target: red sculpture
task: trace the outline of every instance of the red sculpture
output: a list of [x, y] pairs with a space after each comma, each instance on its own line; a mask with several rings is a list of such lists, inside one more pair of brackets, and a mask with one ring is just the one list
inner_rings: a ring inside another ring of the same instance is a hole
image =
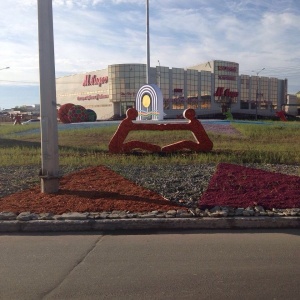
[[[137, 109], [129, 108], [126, 113], [127, 117], [121, 123], [117, 129], [109, 144], [109, 151], [112, 153], [127, 153], [134, 149], [143, 149], [152, 152], [175, 152], [183, 149], [187, 149], [198, 152], [207, 152], [212, 151], [213, 145], [201, 123], [196, 119], [196, 115], [193, 109], [184, 110], [183, 116], [190, 121], [187, 123], [178, 123], [158, 124], [134, 123], [132, 122], [138, 115]], [[185, 140], [181, 141], [161, 147], [159, 145], [138, 141], [132, 141], [125, 143], [124, 142], [129, 132], [136, 130], [150, 130], [155, 131], [178, 130], [187, 130], [192, 132], [195, 138], [196, 142]]]
[[71, 123], [73, 123], [84, 122], [88, 120], [88, 114], [83, 106], [79, 105], [75, 105], [71, 107], [68, 112], [68, 117]]
[[71, 103], [68, 103], [63, 105], [59, 108], [58, 112], [58, 116], [61, 122], [64, 123], [70, 123], [71, 121], [69, 120], [68, 113], [70, 109], [75, 105]]
[[285, 112], [281, 110], [281, 111], [276, 112], [276, 116], [280, 118], [281, 121], [287, 121], [285, 114]]

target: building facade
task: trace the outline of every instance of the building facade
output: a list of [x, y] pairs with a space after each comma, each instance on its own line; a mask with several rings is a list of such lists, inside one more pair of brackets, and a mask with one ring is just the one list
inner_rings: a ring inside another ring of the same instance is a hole
[[288, 94], [286, 104], [282, 105], [284, 106], [282, 107], [286, 114], [296, 116], [296, 115], [300, 115], [299, 109], [300, 107], [300, 103], [299, 105], [297, 95], [292, 95]]
[[[239, 63], [217, 60], [190, 67], [186, 69], [180, 68], [172, 68], [161, 66], [150, 68], [150, 82], [159, 86], [163, 95], [163, 105], [165, 118], [176, 118], [181, 117], [184, 110], [188, 108], [193, 108], [199, 118], [217, 115], [229, 110], [233, 113], [248, 115], [275, 116], [276, 112], [282, 109], [287, 100], [287, 80], [274, 78], [244, 75], [239, 75]], [[79, 104], [96, 112], [98, 120], [116, 118], [124, 116], [128, 108], [135, 107], [136, 95], [138, 91], [146, 82], [146, 64], [118, 64], [109, 65], [106, 69], [56, 78], [57, 102], [60, 105], [68, 103]]]

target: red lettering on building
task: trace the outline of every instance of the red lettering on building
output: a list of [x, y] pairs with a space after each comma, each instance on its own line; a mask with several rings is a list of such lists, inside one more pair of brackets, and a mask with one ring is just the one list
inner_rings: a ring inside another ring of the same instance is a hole
[[224, 90], [224, 87], [218, 87], [214, 95], [215, 96], [219, 97], [224, 96], [232, 98], [234, 98], [238, 97], [238, 92], [229, 91], [231, 90], [228, 88]]
[[85, 86], [89, 86], [96, 85], [101, 86], [103, 84], [108, 83], [108, 76], [100, 77], [95, 76], [97, 75], [86, 75], [82, 85]]
[[229, 66], [218, 66], [218, 70], [221, 71], [226, 71], [235, 72], [237, 71], [237, 67]]
[[214, 95], [215, 96], [219, 96], [217, 97], [223, 96], [223, 92], [224, 88], [222, 87], [218, 87]]
[[220, 80], [230, 80], [235, 81], [236, 79], [236, 77], [235, 76], [225, 75], [219, 75], [218, 78]]
[[174, 91], [174, 93], [182, 93], [183, 91], [183, 89], [175, 88]]
[[103, 94], [99, 94], [95, 95], [91, 95], [82, 97], [77, 97], [77, 100], [80, 101], [93, 100], [97, 100], [102, 99], [109, 98], [109, 95]]

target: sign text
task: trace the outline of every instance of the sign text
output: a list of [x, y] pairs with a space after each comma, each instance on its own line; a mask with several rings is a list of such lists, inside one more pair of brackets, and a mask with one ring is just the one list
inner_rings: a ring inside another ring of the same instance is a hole
[[224, 87], [218, 87], [214, 95], [215, 96], [219, 97], [224, 96], [233, 98], [238, 97], [238, 92], [229, 91], [231, 90], [228, 88], [224, 90]]
[[102, 84], [108, 83], [108, 76], [100, 77], [95, 76], [97, 75], [86, 75], [82, 85], [85, 86], [90, 86], [95, 85], [102, 86]]

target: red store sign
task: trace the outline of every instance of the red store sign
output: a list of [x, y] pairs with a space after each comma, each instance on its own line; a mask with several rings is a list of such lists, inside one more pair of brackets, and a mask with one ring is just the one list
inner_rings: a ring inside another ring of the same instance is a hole
[[84, 96], [82, 97], [78, 96], [77, 99], [79, 101], [96, 100], [105, 99], [105, 98], [109, 98], [109, 95], [103, 94], [96, 94], [98, 95], [94, 95]]
[[224, 90], [224, 87], [218, 87], [214, 95], [215, 96], [219, 97], [224, 96], [233, 98], [238, 97], [238, 92], [229, 91], [231, 90], [228, 88]]
[[218, 70], [221, 71], [226, 71], [235, 72], [237, 71], [237, 67], [231, 66], [218, 66]]
[[235, 76], [227, 75], [219, 75], [218, 78], [220, 80], [228, 80], [235, 81], [236, 79], [236, 77]]
[[175, 88], [174, 91], [174, 93], [182, 93], [183, 91], [183, 89], [177, 88]]
[[85, 86], [90, 86], [95, 85], [102, 86], [102, 84], [104, 84], [108, 83], [108, 76], [100, 77], [95, 76], [97, 75], [86, 75], [82, 85]]

